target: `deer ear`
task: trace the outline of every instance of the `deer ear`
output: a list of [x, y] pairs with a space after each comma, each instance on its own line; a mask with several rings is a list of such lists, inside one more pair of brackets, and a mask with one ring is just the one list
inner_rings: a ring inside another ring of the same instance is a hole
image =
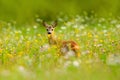
[[47, 27], [48, 25], [44, 20], [42, 23], [44, 27]]
[[55, 27], [57, 26], [57, 19], [53, 24], [52, 26]]

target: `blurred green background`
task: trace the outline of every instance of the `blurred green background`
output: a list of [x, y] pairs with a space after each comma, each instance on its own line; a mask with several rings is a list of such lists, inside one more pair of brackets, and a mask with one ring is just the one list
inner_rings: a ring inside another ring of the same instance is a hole
[[19, 22], [24, 22], [28, 21], [26, 22], [33, 21], [34, 19], [34, 18], [39, 16], [41, 18], [50, 19], [54, 19], [60, 14], [58, 13], [62, 13], [66, 15], [74, 15], [79, 14], [81, 15], [84, 11], [88, 13], [88, 15], [91, 15], [91, 12], [94, 12], [96, 15], [101, 16], [105, 16], [103, 17], [110, 16], [119, 16], [120, 12], [120, 4], [119, 6], [120, 0], [0, 0], [0, 20], [3, 20], [7, 21], [11, 20], [15, 20]]

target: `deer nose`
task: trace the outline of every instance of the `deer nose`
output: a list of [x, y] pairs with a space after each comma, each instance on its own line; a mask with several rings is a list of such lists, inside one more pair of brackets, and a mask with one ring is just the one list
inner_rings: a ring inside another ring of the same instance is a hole
[[51, 34], [51, 32], [48, 32], [48, 34]]

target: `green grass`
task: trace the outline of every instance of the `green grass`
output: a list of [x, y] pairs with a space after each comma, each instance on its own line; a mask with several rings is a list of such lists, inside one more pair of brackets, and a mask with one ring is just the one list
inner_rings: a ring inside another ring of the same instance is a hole
[[[16, 25], [10, 25], [10, 23], [2, 22], [0, 24], [0, 80], [53, 80], [120, 80], [120, 27], [120, 20], [118, 19], [92, 18], [88, 18], [80, 16], [77, 16], [77, 17], [70, 19], [67, 20], [63, 18], [58, 18], [59, 25], [57, 27], [55, 31], [57, 37], [63, 40], [74, 40], [80, 45], [80, 49], [81, 57], [79, 58], [72, 57], [66, 60], [64, 57], [59, 57], [57, 54], [57, 50], [56, 46], [54, 46], [48, 47], [48, 43], [47, 36], [45, 29], [41, 24], [39, 26], [36, 22], [34, 25], [26, 25], [19, 27]], [[45, 46], [45, 44], [48, 48], [43, 47], [41, 50], [41, 46]]]

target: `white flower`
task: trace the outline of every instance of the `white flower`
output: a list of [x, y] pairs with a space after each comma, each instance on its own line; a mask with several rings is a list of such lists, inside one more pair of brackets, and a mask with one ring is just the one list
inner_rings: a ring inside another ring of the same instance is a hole
[[37, 27], [38, 26], [34, 25], [33, 28], [36, 29]]
[[80, 37], [80, 35], [78, 34], [74, 35], [77, 37]]
[[64, 20], [61, 18], [57, 18], [59, 19], [57, 20], [62, 22]]
[[67, 26], [71, 26], [73, 24], [71, 22], [67, 22], [66, 24]]
[[113, 20], [109, 23], [114, 24], [118, 23], [117, 22], [117, 20]]
[[103, 46], [103, 44], [98, 44], [97, 47], [99, 47]]
[[22, 74], [26, 74], [26, 71], [24, 67], [23, 66], [19, 66], [18, 69]]
[[100, 24], [101, 22], [105, 22], [105, 18], [100, 18], [102, 19], [99, 19]]
[[106, 63], [109, 65], [115, 65], [120, 64], [120, 54], [110, 54], [107, 58]]
[[64, 63], [64, 67], [67, 68], [71, 63], [71, 61], [67, 61]]
[[81, 24], [79, 28], [80, 30], [85, 28], [86, 27], [82, 25]]
[[53, 56], [51, 54], [47, 54], [46, 56], [47, 58], [51, 58]]
[[61, 29], [66, 29], [66, 26], [62, 26]]
[[120, 24], [117, 24], [116, 27], [119, 28], [120, 28]]
[[103, 30], [104, 33], [107, 33], [107, 30]]
[[62, 30], [59, 30], [59, 33], [62, 33]]
[[84, 36], [88, 35], [86, 34], [88, 33], [84, 31], [81, 35]]
[[11, 23], [6, 24], [9, 26], [11, 26]]
[[79, 67], [79, 64], [81, 64], [77, 61], [73, 61], [73, 66], [78, 67]]
[[46, 45], [40, 46], [40, 52], [43, 52], [49, 49], [50, 48], [49, 44], [44, 44]]
[[70, 57], [74, 57], [75, 56], [75, 52], [71, 50], [70, 51], [66, 51], [67, 53], [64, 57], [65, 59], [69, 59]]
[[84, 54], [89, 54], [91, 52], [88, 50], [84, 51], [80, 54], [86, 55]]
[[36, 20], [37, 22], [41, 22], [41, 19], [37, 18]]
[[30, 28], [27, 28], [27, 32], [31, 31], [30, 30]]
[[78, 25], [74, 25], [73, 28], [78, 28]]

